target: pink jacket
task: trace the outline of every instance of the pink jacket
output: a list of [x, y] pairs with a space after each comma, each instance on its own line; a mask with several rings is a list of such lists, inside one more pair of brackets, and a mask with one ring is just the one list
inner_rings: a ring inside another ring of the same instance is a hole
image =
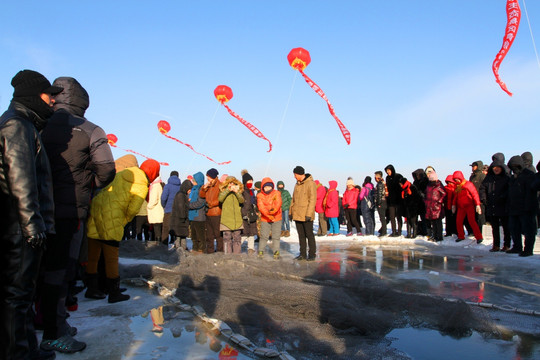
[[[347, 209], [357, 209], [359, 193], [359, 190], [355, 187], [354, 187], [350, 190], [348, 189], [344, 192], [342, 202], [344, 208]], [[349, 205], [348, 207], [345, 205]]]
[[324, 213], [323, 202], [324, 198], [326, 194], [326, 188], [321, 184], [317, 182], [317, 198], [316, 203], [315, 212], [320, 213]]
[[337, 189], [337, 181], [329, 181], [329, 189], [326, 198], [326, 207], [324, 212], [326, 217], [331, 218], [337, 218], [339, 215], [339, 195]]

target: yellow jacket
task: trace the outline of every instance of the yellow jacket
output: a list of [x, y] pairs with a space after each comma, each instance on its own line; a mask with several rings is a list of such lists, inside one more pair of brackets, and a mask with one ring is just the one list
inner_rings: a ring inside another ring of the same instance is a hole
[[121, 241], [124, 233], [124, 228], [127, 223], [130, 222], [139, 211], [147, 195], [148, 189], [148, 180], [146, 175], [142, 170], [137, 167], [130, 167], [116, 174], [114, 180], [94, 197], [91, 202], [87, 234], [89, 238], [101, 240], [112, 240]]

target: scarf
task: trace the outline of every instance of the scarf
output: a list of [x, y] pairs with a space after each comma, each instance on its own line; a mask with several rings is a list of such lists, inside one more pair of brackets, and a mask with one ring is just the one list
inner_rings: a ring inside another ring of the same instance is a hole
[[52, 107], [47, 104], [38, 96], [26, 96], [24, 97], [17, 97], [13, 100], [23, 105], [34, 112], [37, 116], [32, 120], [37, 130], [40, 131], [44, 129], [46, 125], [49, 118], [53, 115], [54, 111]]

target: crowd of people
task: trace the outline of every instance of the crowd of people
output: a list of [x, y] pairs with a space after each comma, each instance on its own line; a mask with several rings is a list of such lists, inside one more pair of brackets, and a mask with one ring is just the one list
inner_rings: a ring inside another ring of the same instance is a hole
[[[247, 242], [247, 255], [266, 257], [268, 244], [271, 258], [280, 259], [280, 238], [290, 236], [290, 220], [295, 222], [300, 248], [296, 261], [314, 261], [317, 253], [315, 235], [331, 237], [340, 234], [340, 224], [347, 224], [347, 235], [375, 235], [375, 212], [379, 216], [381, 227], [376, 231], [379, 237], [401, 237], [404, 218], [408, 237], [426, 236], [433, 241], [443, 241], [443, 218], [447, 236], [454, 235], [457, 242], [465, 239], [465, 227], [478, 243], [483, 241], [481, 227], [486, 221], [492, 225], [494, 242], [491, 250], [529, 256], [533, 254], [538, 221], [540, 175], [532, 165], [532, 154], [528, 152], [511, 158], [507, 164], [502, 153], [493, 155], [491, 166], [485, 167], [481, 161], [474, 162], [469, 180], [459, 171], [447, 176], [443, 185], [433, 166], [413, 171], [411, 181], [399, 174], [392, 165], [374, 174], [374, 184], [368, 175], [360, 186], [348, 177], [344, 193], [340, 197], [337, 180], [330, 181], [327, 188], [300, 165], [291, 170], [296, 182], [292, 196], [282, 181], [275, 182], [270, 176], [256, 182], [246, 169], [238, 176], [222, 175], [214, 168], [188, 176], [181, 182], [179, 171], [172, 171], [166, 185], [161, 179], [159, 162], [149, 159], [139, 165], [135, 156], [129, 154], [114, 161], [104, 130], [83, 117], [89, 105], [88, 93], [75, 78], [61, 76], [51, 84], [41, 73], [23, 69], [12, 80], [14, 94], [9, 108], [0, 118], [0, 182], [2, 237], [0, 244], [2, 304], [0, 326], [2, 359], [53, 359], [56, 351], [71, 353], [85, 350], [86, 344], [75, 339], [78, 330], [68, 324], [66, 306], [77, 306], [72, 290], [77, 271], [84, 268], [85, 297], [115, 303], [130, 299], [120, 284], [118, 260], [121, 240], [128, 238], [138, 238], [196, 254], [221, 252], [240, 255], [243, 243]], [[38, 346], [35, 327], [43, 328], [43, 338]], [[192, 240], [192, 249], [187, 248], [187, 237]], [[314, 232], [314, 221], [318, 219], [318, 230]], [[386, 233], [389, 221], [392, 233]], [[500, 226], [503, 230], [502, 248]]]

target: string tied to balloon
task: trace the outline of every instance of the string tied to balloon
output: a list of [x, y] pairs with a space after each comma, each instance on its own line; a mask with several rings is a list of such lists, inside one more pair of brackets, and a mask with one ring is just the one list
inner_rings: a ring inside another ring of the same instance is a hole
[[[129, 149], [125, 149], [121, 148], [116, 145], [118, 138], [115, 134], [108, 134], [106, 135], [108, 142], [108, 144], [112, 147], [113, 147], [117, 148], [126, 152], [132, 153], [136, 155], [138, 155], [147, 159], [152, 159], [153, 161], [153, 158], [147, 156], [133, 150]], [[159, 162], [159, 164], [165, 166], [169, 166], [169, 164], [165, 162]]]

